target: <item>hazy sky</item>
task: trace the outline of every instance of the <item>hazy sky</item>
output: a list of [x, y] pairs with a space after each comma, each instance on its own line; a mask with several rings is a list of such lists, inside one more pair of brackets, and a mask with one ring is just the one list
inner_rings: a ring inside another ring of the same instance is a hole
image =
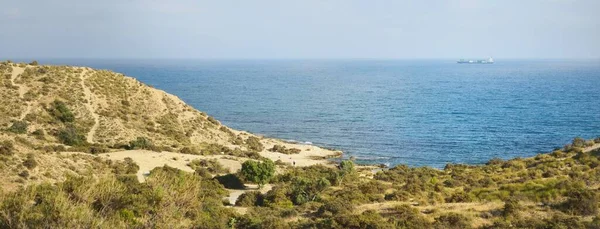
[[0, 58], [43, 58], [48, 57], [71, 58], [449, 58], [493, 56], [497, 58], [600, 58], [600, 0], [462, 0], [394, 1], [374, 0], [354, 1], [350, 0], [248, 1], [217, 0], [213, 1], [181, 0], [168, 1], [148, 0], [109, 0], [95, 1], [69, 0], [0, 0]]

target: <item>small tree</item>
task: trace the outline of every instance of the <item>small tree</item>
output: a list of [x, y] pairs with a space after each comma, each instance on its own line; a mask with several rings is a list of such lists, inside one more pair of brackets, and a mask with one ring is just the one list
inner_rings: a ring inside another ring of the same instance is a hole
[[339, 169], [339, 185], [341, 185], [342, 184], [344, 179], [350, 176], [355, 174], [354, 163], [350, 160], [343, 160], [338, 167]]
[[241, 173], [245, 178], [247, 180], [258, 184], [260, 188], [271, 179], [274, 175], [275, 170], [275, 166], [274, 162], [269, 159], [265, 159], [263, 162], [259, 162], [251, 160], [246, 161], [242, 164]]

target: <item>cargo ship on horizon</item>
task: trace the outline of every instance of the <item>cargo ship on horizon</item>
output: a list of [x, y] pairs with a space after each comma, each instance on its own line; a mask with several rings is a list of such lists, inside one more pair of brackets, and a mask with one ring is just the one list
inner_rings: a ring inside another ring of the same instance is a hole
[[456, 62], [459, 64], [493, 64], [494, 62], [493, 58], [491, 57], [488, 59], [470, 60], [465, 59], [461, 59]]

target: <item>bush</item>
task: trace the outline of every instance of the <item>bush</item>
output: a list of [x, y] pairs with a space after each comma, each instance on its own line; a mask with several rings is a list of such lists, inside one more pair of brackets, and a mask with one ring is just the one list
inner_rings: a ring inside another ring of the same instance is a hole
[[248, 207], [255, 206], [262, 206], [264, 198], [263, 194], [258, 191], [249, 191], [251, 192], [246, 192], [239, 196], [235, 203], [236, 206]]
[[244, 189], [245, 187], [245, 185], [243, 183], [236, 175], [232, 174], [225, 174], [227, 175], [220, 176], [216, 176], [215, 179], [216, 180], [226, 188], [231, 189]]
[[514, 198], [508, 198], [510, 199], [506, 200], [502, 211], [502, 214], [505, 218], [510, 217], [518, 217], [519, 215], [519, 213], [522, 208], [522, 206], [520, 205], [518, 200]]
[[450, 212], [452, 213], [447, 213], [435, 218], [434, 227], [434, 228], [439, 229], [461, 229], [472, 228], [471, 225], [471, 221], [468, 217], [461, 214]]
[[210, 116], [208, 116], [207, 120], [211, 123], [215, 125], [220, 125], [219, 121], [217, 121], [214, 117]]
[[343, 201], [338, 199], [333, 199], [335, 200], [328, 201], [318, 209], [317, 214], [318, 216], [323, 217], [327, 217], [340, 214], [341, 215], [345, 215], [350, 214], [353, 210], [354, 208], [352, 204]]
[[582, 148], [586, 146], [585, 141], [586, 140], [580, 137], [576, 137], [572, 142], [572, 146], [575, 147]]
[[598, 211], [599, 204], [598, 203], [600, 200], [596, 192], [585, 188], [574, 188], [569, 191], [566, 195], [568, 199], [564, 202], [562, 207], [569, 213], [579, 215], [587, 216], [592, 215], [597, 215]]
[[14, 147], [13, 142], [8, 140], [3, 140], [5, 141], [0, 142], [0, 155], [3, 155], [10, 156], [14, 155]]
[[152, 142], [148, 139], [144, 137], [138, 137], [134, 140], [129, 142], [128, 149], [132, 150], [135, 149], [150, 149], [148, 150], [154, 149], [154, 146]]
[[28, 153], [26, 159], [23, 163], [23, 164], [26, 168], [31, 169], [35, 168], [38, 164], [36, 160], [35, 159], [35, 155], [32, 153]]
[[30, 65], [37, 66], [38, 65], [38, 61], [34, 60], [28, 64]]
[[73, 126], [72, 125], [68, 125], [67, 127], [59, 131], [57, 136], [60, 142], [66, 145], [73, 146], [80, 146], [86, 144], [86, 140], [84, 135], [80, 134], [78, 130]]
[[69, 109], [65, 103], [59, 100], [55, 100], [51, 105], [51, 108], [48, 110], [51, 115], [62, 122], [66, 123], [73, 122], [75, 118], [73, 114], [70, 109]]
[[188, 163], [188, 164], [192, 169], [196, 170], [200, 168], [205, 168], [211, 173], [217, 174], [220, 173], [224, 173], [229, 172], [229, 170], [225, 168], [215, 159], [195, 159]]
[[395, 228], [431, 228], [431, 225], [427, 219], [422, 216], [420, 212], [416, 209], [408, 205], [400, 205], [394, 207], [392, 217], [394, 223]]
[[241, 173], [244, 178], [249, 181], [256, 183], [261, 187], [266, 183], [274, 176], [275, 168], [275, 164], [270, 159], [266, 159], [262, 162], [258, 162], [251, 160], [246, 161], [242, 164]]
[[23, 134], [27, 133], [28, 123], [24, 121], [14, 121], [10, 128], [8, 130], [11, 132], [19, 134]]
[[296, 148], [291, 148], [289, 149], [284, 146], [280, 145], [275, 145], [268, 151], [274, 152], [278, 152], [284, 154], [297, 154], [301, 152], [301, 150]]
[[246, 144], [248, 148], [249, 149], [256, 152], [261, 152], [264, 148], [264, 147], [260, 141], [260, 139], [256, 137], [252, 136], [247, 139], [246, 140]]

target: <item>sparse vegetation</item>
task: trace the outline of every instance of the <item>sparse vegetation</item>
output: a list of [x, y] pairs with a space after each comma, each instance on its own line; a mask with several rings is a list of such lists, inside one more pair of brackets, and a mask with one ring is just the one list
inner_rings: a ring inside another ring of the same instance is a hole
[[[570, 144], [555, 151], [530, 158], [492, 159], [484, 165], [449, 164], [443, 169], [400, 165], [371, 174], [372, 167], [357, 166], [351, 161], [342, 161], [337, 165], [289, 166], [284, 157], [276, 164], [259, 156], [266, 141], [251, 134], [234, 132], [217, 121], [171, 97], [144, 86], [139, 82], [111, 72], [59, 66], [29, 66], [25, 69], [18, 69], [18, 65], [0, 63], [1, 89], [0, 123], [4, 131], [0, 131], [0, 173], [4, 178], [0, 194], [0, 228], [35, 228], [41, 225], [51, 228], [380, 228], [600, 228], [598, 213], [600, 177], [600, 151], [587, 148], [600, 142], [600, 138], [589, 140], [577, 138]], [[196, 155], [228, 155], [221, 158], [243, 161], [241, 171], [229, 171], [213, 159], [186, 160], [190, 155], [165, 157], [172, 163], [186, 163], [196, 171], [191, 173], [164, 166], [143, 174], [146, 182], [140, 183], [136, 174], [141, 168], [130, 158], [117, 160], [105, 155], [97, 156], [70, 152], [100, 153], [109, 152], [109, 147], [116, 149], [177, 150], [181, 153]], [[240, 196], [232, 207], [225, 208], [229, 201], [222, 201], [228, 194], [227, 189], [249, 189], [244, 182], [268, 185], [263, 191], [249, 191]], [[287, 154], [299, 153], [298, 149], [284, 147], [282, 143], [267, 150]], [[92, 143], [85, 137], [96, 123], [93, 114], [100, 115]], [[13, 68], [24, 72], [11, 84]], [[22, 98], [18, 89], [20, 85], [29, 88]], [[84, 96], [84, 88], [91, 92], [93, 96]]]
[[64, 102], [59, 100], [55, 100], [51, 105], [51, 106], [48, 110], [49, 113], [54, 117], [62, 122], [66, 123], [73, 122], [75, 119], [74, 115]]
[[274, 152], [278, 152], [284, 154], [297, 154], [301, 152], [301, 150], [296, 148], [286, 148], [285, 146], [279, 145], [275, 145], [268, 151]]

